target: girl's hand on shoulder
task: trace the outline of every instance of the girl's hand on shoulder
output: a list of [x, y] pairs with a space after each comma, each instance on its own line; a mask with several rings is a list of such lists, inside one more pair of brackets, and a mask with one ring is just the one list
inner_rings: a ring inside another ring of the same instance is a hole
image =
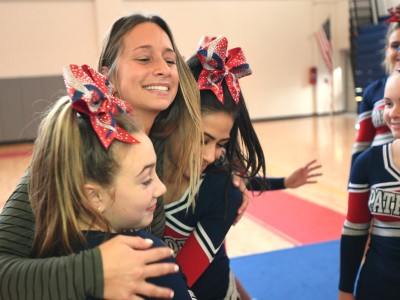
[[246, 185], [243, 178], [237, 175], [233, 175], [233, 183], [235, 187], [239, 188], [239, 189], [242, 193], [242, 204], [239, 208], [238, 210], [238, 214], [233, 224], [234, 225], [235, 225], [240, 221], [244, 214], [246, 210], [249, 203], [249, 199], [248, 192]]
[[119, 235], [111, 239], [100, 245], [100, 249], [102, 258], [104, 279], [104, 299], [116, 299], [120, 300], [125, 299], [144, 299], [138, 295], [154, 298], [173, 299], [173, 291], [168, 288], [154, 285], [146, 281], [147, 278], [156, 277], [178, 272], [179, 268], [176, 264], [161, 262], [159, 261], [172, 255], [172, 250], [167, 247], [162, 247], [150, 248], [152, 244], [152, 240], [145, 240], [140, 237], [132, 237]]

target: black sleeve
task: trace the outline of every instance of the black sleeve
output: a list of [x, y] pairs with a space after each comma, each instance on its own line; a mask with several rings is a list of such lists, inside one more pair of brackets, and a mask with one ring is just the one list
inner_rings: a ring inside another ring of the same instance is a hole
[[248, 184], [247, 185], [247, 189], [253, 191], [275, 190], [279, 190], [287, 188], [284, 185], [284, 177], [274, 178], [265, 178], [265, 180], [261, 177], [257, 176], [250, 179]]
[[[344, 292], [353, 293], [356, 279], [362, 260], [368, 238], [368, 235], [356, 236], [342, 235], [341, 239], [340, 254], [340, 274], [339, 289]], [[352, 251], [348, 251], [349, 248]]]

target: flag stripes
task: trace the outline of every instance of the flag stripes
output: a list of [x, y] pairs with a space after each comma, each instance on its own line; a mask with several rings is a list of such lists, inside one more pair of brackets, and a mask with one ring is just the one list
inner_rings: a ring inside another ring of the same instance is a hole
[[318, 30], [315, 34], [315, 37], [322, 56], [325, 64], [329, 72], [331, 73], [333, 69], [332, 52], [332, 46], [330, 40], [330, 20], [328, 19]]

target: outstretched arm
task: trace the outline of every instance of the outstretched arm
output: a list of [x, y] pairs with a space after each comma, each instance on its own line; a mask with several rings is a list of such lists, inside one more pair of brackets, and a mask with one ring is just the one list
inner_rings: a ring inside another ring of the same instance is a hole
[[306, 184], [310, 184], [318, 182], [314, 178], [322, 175], [322, 173], [316, 172], [314, 171], [321, 168], [321, 164], [317, 164], [317, 160], [314, 159], [306, 164], [305, 166], [301, 167], [296, 170], [286, 178], [282, 177], [272, 177], [266, 178], [266, 182], [260, 177], [251, 178], [247, 186], [249, 190], [254, 191], [266, 191], [265, 188], [268, 190], [278, 190], [288, 188], [296, 188]]
[[[270, 190], [275, 190], [287, 188], [296, 188], [306, 184], [310, 184], [317, 183], [316, 177], [322, 176], [322, 173], [313, 171], [320, 169], [322, 166], [318, 164], [316, 159], [308, 162], [305, 166], [301, 167], [296, 170], [286, 178], [267, 178], [267, 182], [266, 187], [270, 187]], [[243, 196], [243, 200], [242, 204], [238, 210], [238, 214], [235, 220], [233, 225], [237, 224], [243, 216], [245, 212], [249, 202], [249, 198], [247, 192], [248, 191], [245, 182], [240, 176], [236, 175], [233, 178], [233, 184], [241, 191]], [[248, 185], [250, 190], [255, 191], [261, 191], [262, 187], [258, 181], [256, 180], [260, 180], [260, 177], [256, 177], [251, 179]]]
[[317, 180], [315, 180], [315, 176], [316, 177], [322, 176], [322, 173], [316, 172], [313, 171], [320, 169], [322, 165], [318, 164], [317, 165], [317, 160], [315, 159], [306, 164], [305, 166], [301, 167], [296, 170], [291, 174], [284, 179], [284, 184], [285, 188], [296, 188], [306, 184], [310, 184], [317, 183]]

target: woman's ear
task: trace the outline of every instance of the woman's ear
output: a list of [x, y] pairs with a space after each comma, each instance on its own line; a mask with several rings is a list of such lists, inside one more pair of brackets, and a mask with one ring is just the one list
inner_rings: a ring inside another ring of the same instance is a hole
[[97, 210], [99, 213], [103, 213], [105, 209], [105, 204], [101, 196], [101, 190], [100, 186], [92, 183], [88, 183], [84, 184], [84, 190], [86, 197], [93, 209]]

